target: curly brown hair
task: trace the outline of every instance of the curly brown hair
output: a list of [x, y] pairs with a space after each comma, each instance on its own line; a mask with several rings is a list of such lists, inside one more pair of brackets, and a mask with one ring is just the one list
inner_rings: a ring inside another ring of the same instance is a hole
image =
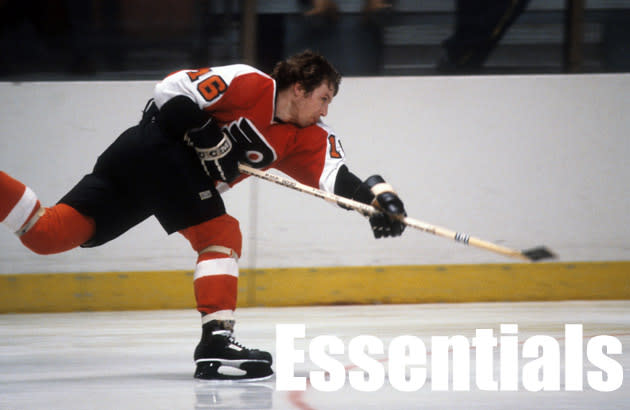
[[337, 94], [341, 80], [341, 75], [328, 60], [321, 55], [310, 50], [306, 50], [277, 63], [272, 71], [271, 76], [276, 82], [278, 91], [281, 91], [296, 83], [301, 84], [307, 93], [312, 91], [326, 80], [334, 90], [334, 95]]

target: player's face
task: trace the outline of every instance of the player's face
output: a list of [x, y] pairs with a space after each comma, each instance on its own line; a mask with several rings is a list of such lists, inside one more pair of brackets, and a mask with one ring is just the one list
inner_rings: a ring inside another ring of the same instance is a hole
[[304, 91], [301, 87], [296, 100], [297, 114], [296, 125], [302, 127], [306, 127], [314, 124], [318, 122], [320, 118], [326, 116], [328, 111], [328, 105], [332, 102], [334, 94], [334, 90], [326, 81], [309, 93], [304, 92]]

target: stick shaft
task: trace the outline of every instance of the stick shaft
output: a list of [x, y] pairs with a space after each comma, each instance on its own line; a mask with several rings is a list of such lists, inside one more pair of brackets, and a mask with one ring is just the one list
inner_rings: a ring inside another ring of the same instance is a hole
[[[251, 167], [243, 164], [239, 164], [239, 170], [243, 173], [263, 179], [325, 200], [334, 203], [353, 209], [365, 215], [370, 216], [381, 212], [377, 209], [370, 205], [315, 188], [287, 178]], [[520, 251], [492, 243], [487, 241], [445, 228], [427, 223], [410, 217], [405, 217], [400, 220], [407, 226], [438, 236], [453, 240], [468, 245], [494, 252], [506, 256], [520, 259], [526, 261], [531, 260]]]

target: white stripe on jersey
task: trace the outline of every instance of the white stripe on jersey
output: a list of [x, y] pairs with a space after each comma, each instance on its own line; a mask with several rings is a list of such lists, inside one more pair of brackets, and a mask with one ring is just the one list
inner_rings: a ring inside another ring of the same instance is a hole
[[188, 74], [199, 70], [181, 70], [170, 75], [156, 85], [154, 91], [154, 98], [156, 105], [160, 108], [169, 100], [174, 97], [180, 95], [184, 95], [190, 98], [202, 109], [209, 107], [221, 99], [222, 94], [212, 101], [207, 101], [197, 88], [198, 84], [202, 82], [206, 79], [214, 75], [220, 76], [227, 86], [238, 76], [251, 73], [257, 73], [266, 77], [270, 76], [255, 68], [244, 64], [229, 65], [216, 67], [211, 68], [208, 72], [199, 76], [196, 80], [192, 81]]
[[[334, 193], [334, 189], [337, 175], [340, 167], [345, 164], [345, 157], [338, 137], [333, 133], [332, 129], [320, 121], [317, 125], [327, 132], [326, 139], [327, 140], [324, 166], [319, 181], [319, 188], [325, 191]], [[331, 155], [332, 152], [338, 153], [339, 157], [334, 159]], [[334, 142], [335, 146], [331, 148], [331, 141]], [[334, 139], [329, 137], [334, 136]]]

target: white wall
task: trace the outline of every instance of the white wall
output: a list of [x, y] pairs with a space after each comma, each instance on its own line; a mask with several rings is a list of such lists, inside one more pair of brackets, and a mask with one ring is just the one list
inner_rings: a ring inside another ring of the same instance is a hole
[[[630, 145], [630, 75], [552, 76], [346, 78], [326, 120], [337, 132], [343, 143], [350, 168], [362, 177], [379, 172], [398, 189], [410, 216], [519, 249], [545, 244], [558, 253], [561, 261], [630, 260], [630, 196], [628, 192]], [[98, 154], [123, 130], [139, 120], [143, 106], [152, 93], [153, 82], [0, 83], [0, 168], [29, 185], [46, 205], [53, 204], [90, 170]], [[411, 229], [396, 240], [374, 240], [363, 217], [293, 191], [251, 178], [224, 196], [229, 212], [240, 219], [245, 241], [241, 267], [272, 267], [407, 264], [492, 263], [511, 260]], [[0, 273], [188, 269], [194, 267], [195, 255], [181, 235], [166, 236], [153, 218], [114, 241], [99, 248], [74, 250], [61, 255], [41, 256], [30, 254], [6, 228], [0, 229]]]

